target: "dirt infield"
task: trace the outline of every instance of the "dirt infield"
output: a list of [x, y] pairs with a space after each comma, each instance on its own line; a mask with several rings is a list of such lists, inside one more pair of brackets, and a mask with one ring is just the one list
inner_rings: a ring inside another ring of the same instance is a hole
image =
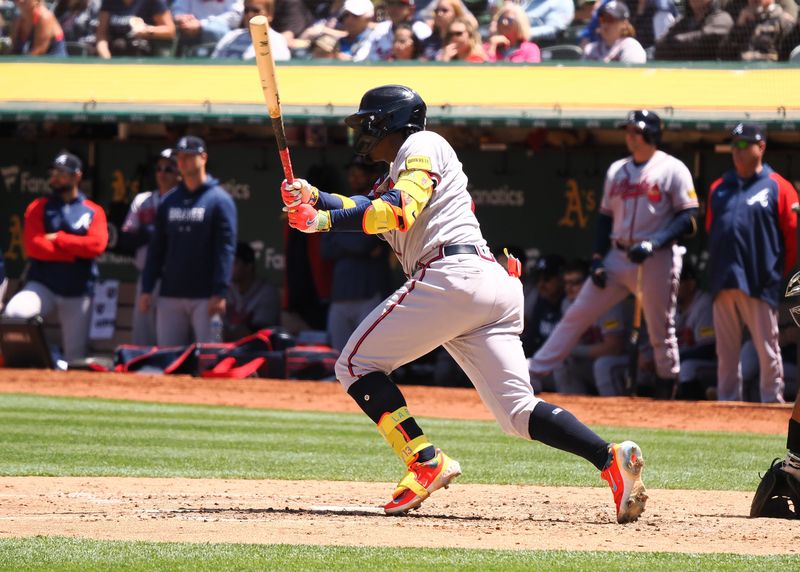
[[[466, 485], [454, 484], [449, 490], [437, 492], [420, 510], [407, 517], [385, 517], [377, 508], [393, 488], [393, 483], [298, 482], [258, 480], [0, 477], [0, 538], [54, 534], [106, 539], [224, 542], [531, 549], [630, 550], [688, 552], [731, 552], [753, 554], [799, 553], [796, 541], [800, 528], [783, 520], [747, 519], [751, 494], [742, 492], [651, 490], [651, 500], [641, 522], [619, 527], [614, 521], [610, 492], [605, 488]], [[356, 412], [355, 406], [336, 384], [255, 380], [206, 380], [76, 372], [0, 371], [0, 393], [28, 393], [288, 409]], [[790, 407], [707, 403], [660, 403], [642, 399], [606, 399], [547, 396], [589, 423], [722, 431], [742, 431], [783, 434], [790, 414]], [[423, 416], [443, 416], [467, 419], [489, 419], [489, 414], [472, 390], [408, 387], [404, 389], [413, 412]]]

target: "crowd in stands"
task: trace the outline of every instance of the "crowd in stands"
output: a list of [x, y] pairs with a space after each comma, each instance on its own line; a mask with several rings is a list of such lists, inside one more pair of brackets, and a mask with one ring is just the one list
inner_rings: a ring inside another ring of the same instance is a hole
[[536, 63], [544, 59], [573, 59], [641, 64], [654, 60], [783, 61], [800, 55], [800, 32], [797, 0], [628, 0], [517, 0], [56, 0], [53, 4], [40, 0], [0, 0], [0, 53], [27, 55], [123, 57], [166, 56], [253, 59], [247, 22], [255, 15], [265, 15], [270, 19], [272, 48], [276, 59], [330, 59], [346, 61], [443, 61]]

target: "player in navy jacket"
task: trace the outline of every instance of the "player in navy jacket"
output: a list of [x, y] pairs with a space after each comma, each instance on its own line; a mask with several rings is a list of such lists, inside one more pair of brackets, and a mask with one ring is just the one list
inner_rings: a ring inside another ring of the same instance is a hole
[[199, 137], [187, 136], [180, 140], [175, 150], [177, 162], [183, 181], [164, 197], [158, 208], [154, 234], [151, 240], [142, 277], [142, 294], [139, 299], [139, 310], [146, 312], [152, 302], [152, 292], [157, 280], [161, 280], [160, 293], [156, 308], [157, 345], [184, 345], [193, 342], [221, 341], [215, 338], [221, 332], [212, 332], [212, 323], [222, 319], [225, 313], [225, 299], [230, 283], [236, 246], [237, 220], [236, 208], [232, 198], [205, 169], [207, 158], [205, 143]]
[[64, 358], [70, 361], [86, 357], [91, 313], [91, 301], [98, 271], [95, 259], [105, 250], [108, 240], [107, 217], [100, 206], [86, 198], [78, 189], [82, 174], [82, 163], [77, 156], [65, 152], [58, 155], [52, 165], [50, 184], [53, 193], [34, 200], [26, 209], [23, 233], [23, 240], [28, 262], [25, 286], [9, 302], [5, 312], [6, 316], [27, 318], [39, 315], [45, 316], [56, 309], [61, 326]]
[[794, 210], [798, 203], [797, 193], [792, 185], [762, 161], [766, 146], [766, 132], [760, 125], [744, 123], [736, 126], [732, 133], [732, 154], [734, 167], [711, 185], [706, 216], [706, 227], [708, 235], [710, 291], [714, 297], [714, 323], [718, 361], [718, 396], [720, 400], [740, 400], [742, 395], [739, 356], [742, 343], [742, 326], [747, 325], [759, 355], [761, 399], [765, 402], [783, 402], [783, 371], [778, 338], [777, 311], [783, 276], [793, 269], [797, 252], [797, 219]]

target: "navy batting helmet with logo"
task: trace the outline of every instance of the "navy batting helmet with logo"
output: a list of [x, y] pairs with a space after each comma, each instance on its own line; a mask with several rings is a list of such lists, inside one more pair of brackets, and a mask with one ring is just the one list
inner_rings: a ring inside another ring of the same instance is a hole
[[645, 142], [656, 146], [661, 142], [662, 126], [661, 119], [655, 112], [647, 110], [635, 110], [628, 113], [626, 120], [620, 127], [634, 126], [642, 132]]
[[357, 131], [357, 138], [355, 142], [355, 152], [361, 155], [367, 155], [375, 146], [378, 142], [389, 134], [398, 131], [417, 132], [425, 129], [426, 115], [426, 106], [419, 94], [407, 87], [400, 85], [385, 85], [367, 91], [362, 98], [358, 111], [345, 119], [345, 124]]

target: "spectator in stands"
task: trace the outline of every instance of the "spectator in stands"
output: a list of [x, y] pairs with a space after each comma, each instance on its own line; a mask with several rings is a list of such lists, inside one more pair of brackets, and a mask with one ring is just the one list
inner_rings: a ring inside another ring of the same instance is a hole
[[265, 328], [277, 326], [280, 322], [280, 302], [277, 289], [263, 278], [256, 275], [255, 263], [256, 259], [255, 252], [248, 243], [239, 241], [237, 244], [233, 267], [231, 283], [226, 299], [226, 310], [223, 335], [224, 341], [234, 341]]
[[342, 35], [341, 24], [341, 14], [344, 8], [345, 0], [336, 0], [330, 1], [324, 0], [315, 4], [306, 0], [306, 6], [312, 14], [314, 22], [303, 31], [299, 38], [303, 40], [311, 41], [322, 34], [330, 34], [338, 37]]
[[717, 0], [689, 0], [685, 15], [680, 18], [676, 22], [661, 39], [656, 42], [655, 59], [660, 60], [717, 60], [719, 43], [726, 37], [733, 27], [734, 23], [730, 15], [718, 7]]
[[[331, 302], [328, 315], [327, 327], [332, 347], [339, 351], [343, 349], [351, 334], [361, 322], [380, 302], [390, 290], [389, 281], [391, 274], [386, 243], [374, 236], [360, 233], [329, 233], [322, 236], [321, 251], [322, 257], [332, 263], [333, 269], [331, 291]], [[357, 157], [350, 162], [347, 172], [349, 189], [348, 196], [365, 195], [370, 192], [377, 173], [363, 158]]]
[[242, 19], [243, 5], [242, 0], [174, 0], [171, 9], [178, 36], [177, 54], [181, 54], [189, 47], [201, 44], [217, 43], [225, 35], [239, 26]]
[[645, 51], [641, 45], [635, 38], [635, 32], [629, 20], [630, 14], [628, 7], [619, 0], [611, 0], [603, 5], [600, 9], [599, 18], [599, 33], [600, 39], [585, 46], [583, 59], [593, 61], [630, 63], [631, 64], [645, 64], [647, 59]]
[[[132, 201], [126, 218], [122, 226], [117, 245], [120, 250], [134, 253], [134, 264], [141, 275], [146, 262], [148, 246], [154, 232], [157, 209], [164, 196], [178, 184], [180, 178], [172, 149], [163, 149], [155, 165], [156, 189], [137, 194]], [[140, 312], [138, 308], [134, 308], [132, 324], [132, 342], [137, 345], [157, 345], [155, 302], [148, 312]], [[142, 282], [140, 274], [136, 289], [137, 301], [142, 291]], [[157, 299], [159, 286], [157, 283], [153, 291], [153, 301]]]
[[182, 179], [172, 192], [163, 198], [157, 212], [153, 237], [149, 245], [145, 266], [142, 276], [142, 293], [138, 298], [139, 311], [147, 313], [153, 304], [153, 293], [159, 278], [161, 285], [156, 308], [157, 340], [159, 346], [178, 346], [196, 342], [220, 341], [222, 331], [214, 332], [214, 323], [221, 324], [226, 311], [226, 298], [230, 285], [236, 243], [237, 221], [236, 207], [231, 197], [205, 169], [208, 158], [206, 143], [197, 136], [185, 136], [179, 140], [174, 151], [179, 171]]
[[373, 61], [387, 60], [392, 50], [395, 27], [403, 22], [411, 23], [414, 33], [420, 40], [425, 41], [431, 36], [431, 29], [425, 22], [414, 20], [415, 0], [387, 0], [386, 5], [388, 20], [378, 23], [370, 36], [371, 48], [369, 59]]
[[796, 20], [773, 0], [749, 0], [748, 5], [740, 11], [735, 24], [729, 35], [720, 43], [719, 52], [721, 59], [752, 61], [774, 61], [787, 59], [790, 51], [794, 47], [792, 33], [796, 26]]
[[24, 287], [9, 302], [5, 310], [6, 317], [27, 318], [39, 315], [44, 317], [56, 310], [60, 323], [64, 359], [70, 361], [87, 358], [92, 296], [98, 273], [95, 259], [105, 250], [108, 240], [107, 218], [102, 208], [78, 191], [84, 168], [78, 156], [62, 151], [53, 161], [50, 178], [51, 194], [36, 199], [27, 207], [24, 218], [23, 241], [29, 264]]
[[30, 55], [67, 56], [66, 47], [62, 28], [55, 16], [40, 0], [15, 0], [18, 11], [18, 15], [14, 20], [12, 31], [12, 53], [19, 55]]
[[364, 61], [369, 57], [372, 46], [370, 38], [374, 16], [374, 8], [371, 0], [346, 0], [340, 18], [342, 28], [346, 34], [338, 40], [339, 53], [338, 58], [343, 60]]
[[529, 40], [540, 44], [544, 41], [556, 41], [560, 40], [568, 26], [572, 23], [575, 13], [573, 0], [522, 0], [521, 5], [528, 16], [531, 28]]
[[743, 326], [747, 326], [758, 353], [760, 369], [760, 389], [762, 402], [783, 402], [784, 381], [779, 344], [777, 313], [783, 277], [793, 269], [797, 252], [797, 216], [793, 209], [798, 203], [797, 193], [792, 184], [772, 170], [763, 160], [766, 147], [766, 131], [762, 126], [751, 123], [739, 123], [732, 132], [732, 155], [734, 167], [711, 185], [706, 212], [706, 229], [708, 233], [709, 271], [711, 292], [714, 297], [713, 309], [718, 365], [718, 399], [723, 400], [742, 400], [742, 385], [740, 359]]
[[715, 340], [713, 318], [713, 301], [710, 295], [699, 287], [694, 266], [685, 258], [681, 273], [677, 299], [675, 322], [680, 360], [680, 369], [676, 391], [676, 399], [704, 399], [707, 390], [716, 379]]
[[447, 37], [447, 44], [441, 49], [437, 55], [437, 60], [446, 62], [453, 61], [463, 61], [477, 63], [482, 63], [488, 60], [483, 49], [478, 31], [467, 18], [457, 18], [452, 22], [448, 28]]
[[507, 3], [494, 16], [490, 29], [496, 30], [484, 47], [489, 61], [499, 61], [537, 63], [541, 61], [540, 48], [534, 43], [526, 39], [530, 36], [530, 24], [526, 13], [519, 4]]
[[[588, 394], [597, 393], [603, 396], [622, 395], [626, 360], [625, 350], [626, 334], [631, 317], [625, 313], [627, 302], [623, 301], [616, 305], [605, 315], [587, 329], [564, 362], [564, 367], [556, 369], [553, 373], [557, 392], [565, 394]], [[562, 306], [562, 315], [575, 300], [589, 274], [589, 263], [583, 260], [576, 260], [565, 265], [563, 273], [565, 296]]]
[[98, 21], [96, 37], [96, 52], [102, 59], [109, 59], [113, 56], [154, 55], [160, 52], [154, 42], [161, 40], [174, 40], [176, 32], [172, 16], [164, 0], [143, 0], [136, 2], [129, 2], [125, 0], [102, 0]]
[[675, 22], [678, 16], [678, 11], [674, 0], [638, 0], [636, 8], [631, 17], [631, 23], [636, 31], [636, 39], [646, 50], [654, 46], [656, 41], [664, 36]]
[[423, 44], [414, 33], [411, 25], [407, 23], [401, 23], [396, 27], [394, 37], [392, 52], [388, 61], [406, 61], [419, 59], [423, 50]]
[[[720, 7], [731, 15], [734, 21], [737, 21], [739, 15], [742, 9], [747, 7], [749, 0], [720, 0]], [[798, 18], [798, 5], [796, 0], [777, 0], [776, 3], [787, 13], [791, 16], [796, 19]]]
[[96, 42], [96, 31], [100, 8], [101, 0], [58, 0], [54, 6], [53, 12], [60, 24], [64, 33], [64, 41], [79, 43], [89, 49], [93, 50]]
[[305, 5], [303, 0], [278, 0], [275, 6], [275, 13], [271, 26], [284, 36], [290, 48], [300, 47], [295, 40], [301, 38], [304, 31], [314, 23], [314, 18], [311, 12]]
[[462, 0], [439, 0], [430, 4], [433, 6], [432, 33], [424, 42], [425, 45], [422, 58], [426, 60], [435, 60], [437, 54], [447, 42], [446, 36], [451, 22], [457, 18], [466, 18], [473, 19], [475, 28], [478, 28], [478, 22], [465, 6]]
[[339, 47], [338, 38], [327, 34], [322, 34], [311, 40], [311, 55], [312, 59], [338, 59], [339, 51]]
[[[249, 27], [249, 19], [257, 15], [265, 15], [271, 22], [274, 12], [275, 0], [245, 0], [243, 11], [238, 29], [230, 31], [221, 38], [211, 55], [212, 58], [222, 58], [251, 59], [255, 58], [255, 53], [252, 43]], [[285, 37], [270, 27], [269, 32], [270, 45], [274, 61], [285, 61], [290, 59], [291, 55]]]

